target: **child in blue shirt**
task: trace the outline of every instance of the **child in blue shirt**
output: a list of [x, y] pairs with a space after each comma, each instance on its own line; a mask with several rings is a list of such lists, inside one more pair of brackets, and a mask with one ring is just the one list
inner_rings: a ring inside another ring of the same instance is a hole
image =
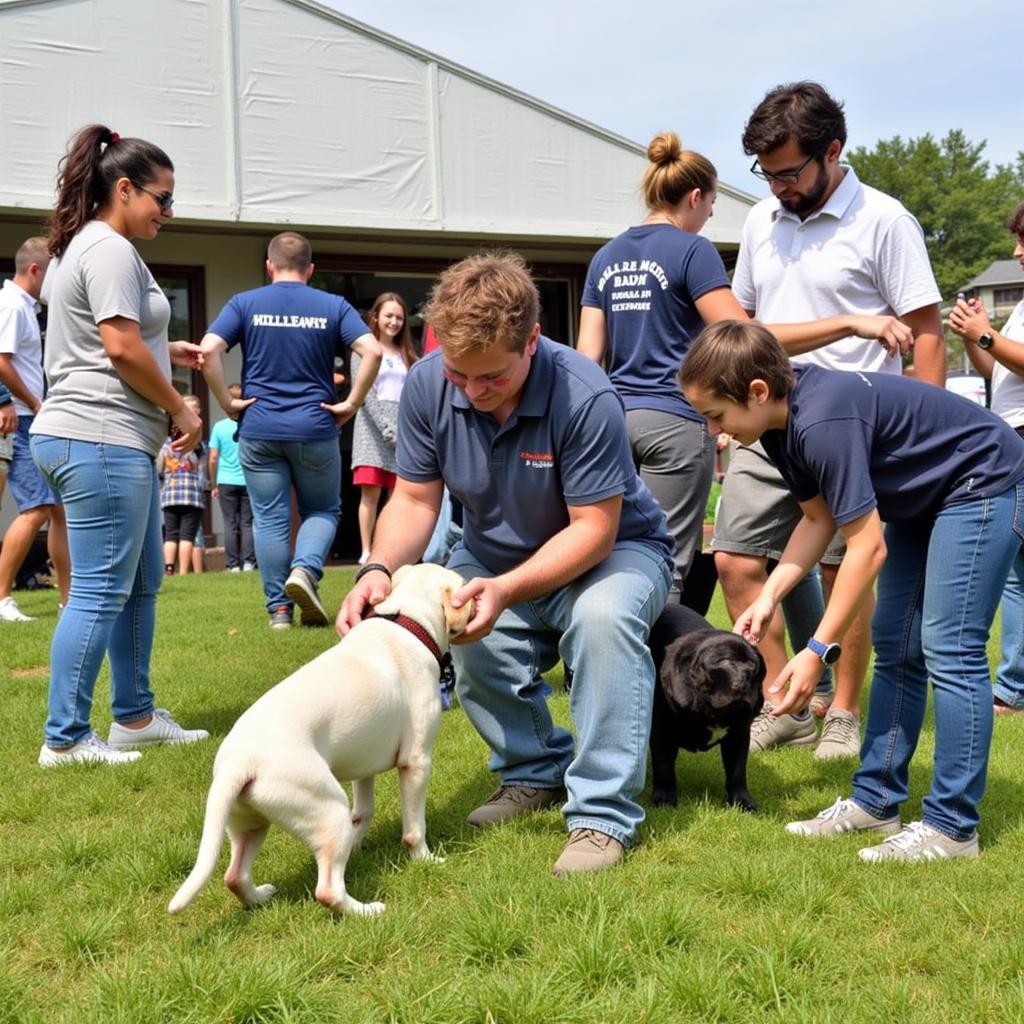
[[[984, 791], [993, 714], [986, 640], [1007, 575], [1024, 537], [1024, 447], [1013, 430], [995, 414], [942, 389], [894, 375], [793, 367], [773, 335], [759, 324], [725, 320], [703, 331], [680, 370], [680, 383], [689, 401], [707, 420], [710, 434], [726, 431], [748, 445], [759, 439], [801, 506], [803, 517], [758, 599], [736, 620], [735, 629], [756, 644], [783, 596], [815, 565], [838, 525], [848, 550], [822, 619], [807, 647], [790, 660], [771, 688], [774, 693], [787, 689], [773, 713], [786, 714], [807, 706], [824, 666], [839, 657], [839, 644], [867, 593], [878, 578], [877, 604], [872, 626], [875, 662], [865, 737], [851, 799], [841, 799], [813, 819], [787, 825], [790, 833], [817, 836], [865, 829], [889, 838], [859, 853], [863, 860], [920, 860], [977, 855], [978, 803]], [[898, 808], [908, 797], [908, 770], [923, 723], [929, 678], [934, 688], [935, 752], [931, 791], [923, 802], [923, 819], [902, 828]]]

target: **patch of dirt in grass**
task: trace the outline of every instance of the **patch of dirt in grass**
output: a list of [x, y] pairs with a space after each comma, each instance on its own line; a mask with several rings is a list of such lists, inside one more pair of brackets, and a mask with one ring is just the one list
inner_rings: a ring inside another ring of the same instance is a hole
[[11, 676], [16, 679], [40, 679], [48, 677], [50, 670], [48, 664], [38, 666], [34, 666], [26, 668], [16, 668], [10, 670]]

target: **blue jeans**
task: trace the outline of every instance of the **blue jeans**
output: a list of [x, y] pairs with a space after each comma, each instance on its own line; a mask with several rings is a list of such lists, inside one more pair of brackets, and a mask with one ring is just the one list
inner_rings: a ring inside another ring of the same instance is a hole
[[1001, 650], [1001, 661], [996, 673], [996, 680], [993, 690], [994, 695], [1011, 707], [1024, 708], [1024, 551], [1018, 553], [1011, 568], [1002, 597]]
[[[566, 787], [569, 796], [563, 810], [569, 830], [591, 827], [629, 845], [645, 815], [635, 798], [644, 785], [655, 676], [647, 639], [651, 626], [665, 606], [672, 575], [665, 560], [644, 544], [626, 542], [618, 544], [607, 559], [562, 589], [504, 610], [490, 635], [477, 642], [453, 648], [459, 697], [466, 713], [491, 750], [489, 766], [505, 784], [542, 788]], [[572, 734], [553, 724], [540, 675], [555, 665], [559, 657], [575, 671], [569, 707], [577, 736], [575, 754]], [[447, 564], [465, 578], [494, 576], [463, 546], [458, 546]]]
[[41, 472], [61, 496], [65, 509], [72, 570], [69, 601], [56, 627], [52, 643], [48, 718], [44, 729], [47, 746], [65, 750], [89, 734], [93, 691], [105, 654], [109, 654], [113, 718], [124, 724], [147, 718], [154, 706], [149, 676], [157, 594], [163, 575], [159, 486], [153, 456], [136, 449], [35, 434], [31, 440], [32, 454]]
[[[820, 571], [817, 565], [782, 599], [782, 608], [791, 647], [794, 653], [798, 653], [804, 649], [809, 638], [813, 636], [824, 614], [825, 608]], [[830, 695], [833, 689], [833, 674], [830, 666], [825, 666], [815, 692], [822, 695]]]
[[923, 802], [923, 821], [956, 841], [970, 838], [979, 822], [977, 806], [984, 792], [993, 722], [991, 678], [985, 649], [989, 631], [1011, 565], [1019, 555], [1024, 537], [1024, 483], [995, 497], [957, 503], [942, 508], [931, 527], [889, 524], [886, 528], [887, 559], [878, 580], [878, 599], [872, 625], [875, 660], [860, 767], [854, 777], [853, 800], [870, 813], [882, 819], [895, 814], [908, 795], [908, 768], [918, 742], [926, 708], [929, 677], [934, 691], [935, 751], [931, 790]]
[[[267, 610], [272, 611], [281, 606], [292, 607], [292, 600], [285, 595], [284, 586], [291, 568], [302, 567], [318, 582], [322, 577], [324, 560], [334, 539], [340, 517], [341, 458], [338, 441], [293, 441], [250, 439], [243, 437], [240, 441], [240, 459], [253, 512], [255, 552], [262, 578]], [[300, 522], [293, 558], [291, 540], [293, 488], [296, 495]]]

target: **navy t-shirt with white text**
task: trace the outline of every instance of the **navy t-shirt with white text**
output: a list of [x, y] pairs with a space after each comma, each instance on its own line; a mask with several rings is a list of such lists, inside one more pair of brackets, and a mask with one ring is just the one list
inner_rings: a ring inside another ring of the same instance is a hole
[[703, 421], [681, 393], [677, 383], [678, 370], [695, 336], [705, 326], [694, 302], [711, 290], [730, 287], [721, 257], [707, 239], [663, 223], [633, 226], [603, 246], [591, 261], [581, 304], [603, 310], [608, 343], [608, 373], [627, 409], [657, 410]]
[[1013, 429], [992, 412], [942, 388], [892, 374], [830, 371], [816, 366], [795, 367], [797, 382], [790, 396], [786, 429], [765, 431], [760, 441], [798, 502], [821, 495], [839, 526], [850, 523], [876, 507], [883, 522], [904, 523], [930, 521], [944, 505], [998, 495], [1024, 479], [1024, 444]]
[[208, 330], [226, 341], [229, 349], [241, 343], [243, 351], [242, 397], [258, 399], [240, 417], [239, 436], [254, 439], [316, 441], [337, 438], [338, 429], [333, 416], [319, 404], [336, 402], [333, 378], [335, 355], [370, 330], [353, 307], [343, 298], [295, 281], [281, 281], [231, 297]]

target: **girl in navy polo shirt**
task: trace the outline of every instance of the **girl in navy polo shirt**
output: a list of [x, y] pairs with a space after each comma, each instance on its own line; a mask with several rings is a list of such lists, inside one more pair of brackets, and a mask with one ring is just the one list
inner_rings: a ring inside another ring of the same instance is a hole
[[[1024, 541], [1024, 447], [1013, 430], [993, 413], [939, 388], [893, 375], [837, 372], [814, 367], [793, 367], [775, 338], [762, 325], [725, 320], [703, 331], [680, 370], [680, 382], [689, 401], [707, 420], [711, 434], [726, 430], [747, 445], [759, 439], [802, 507], [803, 517], [758, 599], [736, 620], [735, 629], [756, 644], [782, 598], [816, 563], [838, 525], [848, 550], [825, 612], [808, 646], [795, 655], [772, 685], [772, 693], [787, 689], [774, 713], [796, 712], [808, 704], [824, 666], [839, 657], [841, 640], [877, 575], [878, 593], [872, 628], [875, 660], [866, 730], [851, 798], [840, 799], [813, 819], [788, 824], [790, 833], [815, 836], [865, 829], [889, 838], [860, 852], [861, 860], [925, 860], [977, 855], [977, 806], [984, 791], [993, 716], [986, 642], [1007, 574]], [[929, 678], [934, 688], [935, 752], [931, 790], [923, 802], [923, 819], [902, 827], [898, 808], [908, 798], [908, 769], [923, 725]]]

